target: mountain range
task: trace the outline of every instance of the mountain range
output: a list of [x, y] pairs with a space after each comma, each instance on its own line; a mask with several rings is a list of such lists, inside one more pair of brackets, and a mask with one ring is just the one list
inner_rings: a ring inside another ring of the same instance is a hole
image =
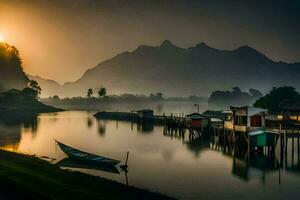
[[55, 95], [62, 97], [71, 96], [86, 96], [86, 91], [90, 88], [96, 90], [102, 86], [106, 87], [109, 94], [133, 93], [134, 94], [146, 94], [160, 92], [167, 96], [184, 96], [193, 95], [208, 96], [213, 90], [228, 90], [235, 86], [238, 86], [243, 89], [255, 88], [265, 92], [276, 86], [290, 85], [300, 89], [300, 63], [295, 63], [291, 64], [283, 62], [275, 62], [253, 48], [246, 46], [242, 46], [234, 50], [221, 50], [213, 48], [203, 43], [201, 43], [189, 48], [181, 48], [176, 46], [171, 42], [166, 40], [159, 46], [149, 46], [143, 45], [131, 52], [125, 52], [103, 62], [85, 72], [81, 78], [73, 82], [69, 82], [62, 85], [50, 80], [46, 80], [39, 77], [29, 77], [38, 81], [43, 90], [42, 95], [45, 97]]

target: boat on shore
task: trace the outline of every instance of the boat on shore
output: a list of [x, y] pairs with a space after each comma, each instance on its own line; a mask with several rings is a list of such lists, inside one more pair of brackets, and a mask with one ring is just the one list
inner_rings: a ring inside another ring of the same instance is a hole
[[120, 172], [115, 166], [101, 165], [95, 165], [87, 164], [83, 162], [68, 158], [63, 158], [65, 159], [61, 160], [55, 164], [61, 167], [70, 168], [87, 169], [89, 169], [94, 170], [107, 172], [116, 174], [120, 174]]
[[89, 164], [104, 166], [114, 166], [120, 163], [121, 161], [94, 154], [93, 154], [79, 150], [55, 140], [55, 141], [64, 153], [71, 159]]

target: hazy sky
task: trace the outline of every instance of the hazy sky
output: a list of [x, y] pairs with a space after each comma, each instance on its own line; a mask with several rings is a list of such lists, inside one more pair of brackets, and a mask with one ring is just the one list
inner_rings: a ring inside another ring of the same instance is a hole
[[165, 39], [169, 39], [175, 44], [182, 47], [188, 47], [204, 41], [210, 46], [222, 49], [233, 49], [246, 44], [259, 50], [274, 60], [280, 60], [288, 62], [300, 62], [300, 0], [271, 1], [263, 0], [251, 0], [247, 1], [237, 0], [211, 0], [207, 1], [197, 0], [135, 0], [60, 0], [0, 0], [0, 36], [7, 42], [16, 46], [21, 52], [25, 71], [31, 74], [53, 79], [60, 82], [71, 81], [77, 79], [88, 69], [102, 61], [124, 51], [131, 51], [141, 44], [158, 45]]

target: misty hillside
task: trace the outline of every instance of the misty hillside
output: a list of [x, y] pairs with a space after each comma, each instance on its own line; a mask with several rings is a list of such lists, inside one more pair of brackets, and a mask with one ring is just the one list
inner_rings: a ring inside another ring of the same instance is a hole
[[0, 42], [0, 92], [6, 90], [13, 88], [18, 89], [22, 89], [27, 86], [29, 79], [28, 79], [23, 71], [21, 59], [18, 51], [16, 48], [7, 44], [3, 43]]
[[[41, 96], [43, 97], [47, 97], [52, 96], [56, 94], [63, 94], [63, 89], [62, 85], [61, 85], [55, 81], [47, 79], [42, 78], [38, 76], [33, 76], [29, 74], [26, 74], [28, 78], [32, 80], [36, 80], [39, 84], [42, 89]], [[63, 96], [65, 95], [60, 95]]]
[[248, 46], [243, 46], [231, 51], [227, 50], [220, 50], [212, 48], [203, 43], [197, 45], [186, 49], [175, 46], [169, 41], [164, 41], [159, 47], [145, 46], [141, 46], [132, 52], [125, 52], [101, 63], [95, 67], [89, 70], [78, 80], [71, 83], [67, 83], [56, 92], [54, 93], [53, 87], [49, 88], [41, 84], [44, 91], [51, 91], [52, 95], [57, 94], [60, 96], [84, 96], [88, 88], [98, 89], [101, 86], [105, 86], [110, 94], [129, 93], [137, 93], [148, 94], [152, 92], [161, 92], [168, 96], [184, 96], [194, 94], [204, 96], [208, 96], [213, 90], [225, 90], [237, 86], [243, 89], [256, 88], [264, 92], [275, 86], [290, 85], [300, 88], [300, 64], [289, 64], [281, 62], [274, 62], [256, 50]]

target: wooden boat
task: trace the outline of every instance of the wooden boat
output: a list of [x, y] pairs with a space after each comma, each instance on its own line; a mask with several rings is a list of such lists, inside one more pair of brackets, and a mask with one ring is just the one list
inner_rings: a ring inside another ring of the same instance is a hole
[[250, 144], [253, 146], [262, 147], [271, 146], [275, 146], [277, 142], [279, 137], [279, 133], [277, 132], [270, 131], [262, 129], [260, 129], [258, 130], [249, 132], [250, 140]]
[[68, 158], [63, 158], [65, 159], [61, 160], [55, 164], [61, 167], [70, 168], [87, 169], [97, 170], [111, 173], [120, 174], [119, 170], [114, 166], [104, 165], [94, 165], [88, 164], [83, 162]]
[[114, 166], [121, 162], [122, 161], [111, 159], [106, 157], [100, 156], [82, 151], [69, 146], [55, 140], [61, 149], [69, 158], [79, 161], [89, 164], [99, 165]]

